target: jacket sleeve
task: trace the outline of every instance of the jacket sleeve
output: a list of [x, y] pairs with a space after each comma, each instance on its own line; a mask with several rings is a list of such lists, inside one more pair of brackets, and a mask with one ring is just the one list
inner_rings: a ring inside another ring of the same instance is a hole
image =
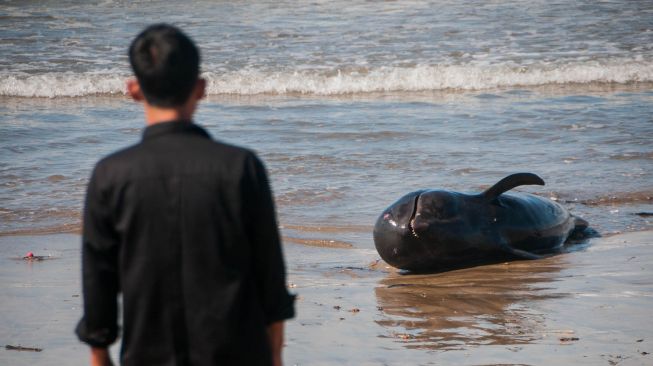
[[82, 280], [84, 307], [84, 313], [76, 328], [76, 332], [80, 340], [94, 347], [106, 347], [116, 340], [118, 333], [117, 317], [118, 313], [117, 297], [119, 290], [118, 260], [119, 244], [118, 236], [112, 224], [110, 208], [106, 198], [98, 187], [98, 168], [96, 167], [89, 183], [86, 196], [83, 218], [82, 249]]
[[266, 325], [294, 317], [295, 313], [294, 304], [295, 296], [288, 293], [286, 285], [286, 272], [278, 229], [273, 198], [264, 166], [255, 154], [251, 153], [246, 160], [245, 173], [245, 185], [243, 201], [246, 219], [255, 223], [256, 229], [247, 233], [251, 245], [253, 273], [262, 307]]

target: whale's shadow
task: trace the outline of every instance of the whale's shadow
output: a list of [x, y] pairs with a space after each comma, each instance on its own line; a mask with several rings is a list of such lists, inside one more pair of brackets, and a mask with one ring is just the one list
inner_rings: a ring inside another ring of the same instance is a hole
[[562, 255], [533, 261], [522, 261], [482, 266], [440, 273], [422, 274], [407, 274], [394, 273], [383, 279], [375, 290], [378, 305], [383, 317], [376, 322], [389, 331], [381, 337], [393, 337], [405, 343], [405, 347], [443, 350], [462, 349], [483, 345], [517, 345], [531, 343], [541, 338], [545, 313], [537, 310], [536, 305], [544, 300], [563, 298], [570, 295], [555, 290], [553, 283], [560, 278], [566, 262]]

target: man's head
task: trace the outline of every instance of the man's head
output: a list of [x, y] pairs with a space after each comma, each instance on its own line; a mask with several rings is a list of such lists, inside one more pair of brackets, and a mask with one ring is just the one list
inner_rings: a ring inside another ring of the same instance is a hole
[[131, 65], [140, 87], [140, 93], [150, 105], [162, 108], [174, 108], [184, 105], [192, 94], [198, 81], [200, 56], [197, 48], [189, 37], [175, 27], [165, 24], [155, 24], [148, 27], [135, 38], [129, 49], [129, 57]]

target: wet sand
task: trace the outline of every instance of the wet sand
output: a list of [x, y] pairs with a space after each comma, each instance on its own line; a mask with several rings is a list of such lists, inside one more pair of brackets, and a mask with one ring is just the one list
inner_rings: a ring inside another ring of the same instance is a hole
[[[299, 295], [297, 306], [298, 316], [287, 325], [285, 360], [287, 365], [539, 365], [562, 364], [587, 365], [653, 365], [653, 275], [653, 230], [592, 239], [589, 246], [544, 260], [503, 263], [428, 275], [406, 275], [385, 266], [373, 249], [316, 247], [287, 242], [285, 248], [291, 290]], [[0, 365], [84, 365], [87, 359], [86, 347], [77, 342], [72, 330], [80, 314], [79, 236], [70, 234], [40, 236], [0, 236]], [[20, 259], [28, 250], [51, 259], [31, 262]], [[7, 349], [6, 345], [42, 349], [42, 351]], [[118, 347], [114, 346], [111, 353], [117, 355]]]

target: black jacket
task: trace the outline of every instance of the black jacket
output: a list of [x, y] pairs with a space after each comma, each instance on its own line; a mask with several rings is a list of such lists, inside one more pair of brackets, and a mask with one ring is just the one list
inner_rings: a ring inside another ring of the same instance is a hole
[[122, 292], [122, 340], [121, 363], [125, 365], [261, 365], [270, 364], [270, 352], [266, 336], [266, 325], [294, 316], [294, 299], [286, 290], [285, 271], [272, 196], [264, 167], [255, 154], [247, 150], [213, 141], [203, 129], [189, 122], [174, 121], [150, 126], [145, 129], [142, 142], [105, 158], [96, 165], [89, 183], [84, 212], [82, 253], [84, 314], [77, 327], [78, 338], [93, 346], [104, 347], [114, 342], [118, 334], [118, 294]]

